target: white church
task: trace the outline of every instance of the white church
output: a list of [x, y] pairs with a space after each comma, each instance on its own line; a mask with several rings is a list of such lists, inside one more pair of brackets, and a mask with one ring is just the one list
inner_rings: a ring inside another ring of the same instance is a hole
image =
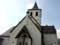
[[41, 24], [42, 10], [43, 9], [39, 9], [36, 2], [35, 3], [32, 9], [28, 9], [26, 13], [26, 15], [16, 26], [12, 27], [6, 32], [4, 34], [0, 35], [0, 45], [58, 45], [57, 35], [56, 30], [54, 26], [42, 26]]

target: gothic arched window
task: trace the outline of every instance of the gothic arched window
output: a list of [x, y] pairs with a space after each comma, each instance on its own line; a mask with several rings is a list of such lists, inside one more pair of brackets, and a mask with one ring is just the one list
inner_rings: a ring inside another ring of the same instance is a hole
[[38, 12], [36, 12], [36, 16], [38, 16]]
[[17, 41], [17, 45], [32, 45], [32, 39], [30, 35], [26, 26], [25, 25], [17, 36], [16, 35]]
[[27, 36], [29, 35], [25, 34], [22, 34], [20, 38], [18, 40], [18, 44], [16, 45], [31, 45], [32, 41], [31, 43], [31, 38]]
[[34, 13], [30, 12], [30, 16], [32, 16], [32, 14]]

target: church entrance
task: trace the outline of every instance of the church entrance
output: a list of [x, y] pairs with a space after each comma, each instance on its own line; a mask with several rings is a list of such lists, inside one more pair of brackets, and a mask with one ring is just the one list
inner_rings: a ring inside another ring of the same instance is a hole
[[19, 38], [17, 43], [19, 44], [17, 45], [31, 45], [31, 39], [24, 34], [23, 36]]
[[17, 41], [17, 45], [32, 45], [32, 39], [26, 27], [24, 26], [17, 36], [16, 35]]

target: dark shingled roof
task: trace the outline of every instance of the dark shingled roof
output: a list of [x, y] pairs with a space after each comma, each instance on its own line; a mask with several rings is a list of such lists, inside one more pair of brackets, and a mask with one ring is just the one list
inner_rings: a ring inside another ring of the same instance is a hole
[[30, 10], [42, 10], [40, 9], [39, 9], [36, 2], [35, 3], [32, 9], [27, 9]]
[[36, 2], [35, 3], [32, 9], [39, 9]]
[[33, 20], [29, 17], [33, 23], [38, 29], [41, 33], [52, 34], [56, 34], [56, 30], [54, 26], [41, 26], [37, 21], [37, 20], [32, 17], [36, 22], [38, 24], [35, 24]]
[[41, 32], [44, 33], [49, 34], [47, 33], [52, 34], [56, 34], [56, 30], [54, 26], [41, 26]]

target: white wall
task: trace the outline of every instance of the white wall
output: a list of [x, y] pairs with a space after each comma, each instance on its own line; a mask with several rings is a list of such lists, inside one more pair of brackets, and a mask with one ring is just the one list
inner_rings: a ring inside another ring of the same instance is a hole
[[[31, 11], [33, 14], [32, 15], [39, 23], [40, 25], [41, 23], [41, 22], [42, 10], [28, 10], [29, 12], [29, 16]], [[36, 16], [36, 12], [38, 12], [38, 16]]]
[[3, 45], [9, 45], [10, 41], [9, 43], [9, 38], [7, 38], [5, 37], [3, 41]]
[[40, 32], [32, 22], [32, 20], [31, 22], [28, 18], [28, 24], [26, 25], [30, 34], [32, 38], [32, 45], [41, 45], [41, 33]]
[[58, 45], [57, 40], [58, 42], [57, 38], [57, 35], [55, 34], [44, 34], [44, 39], [45, 45]]

